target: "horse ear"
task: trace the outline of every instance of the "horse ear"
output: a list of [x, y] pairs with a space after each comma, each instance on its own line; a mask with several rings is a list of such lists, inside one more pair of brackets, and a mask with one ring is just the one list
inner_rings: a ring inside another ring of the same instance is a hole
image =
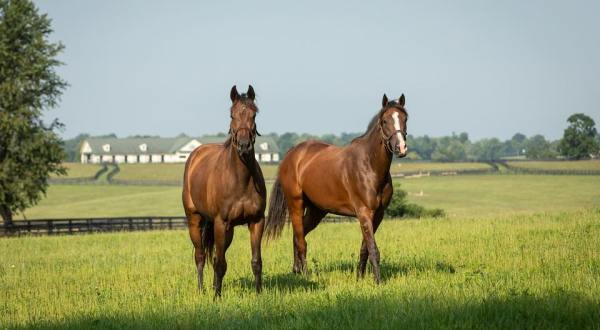
[[230, 93], [230, 98], [232, 102], [235, 102], [240, 96], [237, 90], [236, 85], [234, 85], [231, 90]]
[[405, 104], [405, 98], [404, 94], [402, 94], [398, 101], [401, 106], [404, 106]]
[[386, 107], [388, 103], [388, 99], [385, 93], [383, 96], [382, 103], [382, 107]]
[[253, 88], [252, 85], [249, 85], [249, 87], [247, 93], [246, 93], [249, 99], [250, 98], [253, 102], [255, 98], [255, 93]]

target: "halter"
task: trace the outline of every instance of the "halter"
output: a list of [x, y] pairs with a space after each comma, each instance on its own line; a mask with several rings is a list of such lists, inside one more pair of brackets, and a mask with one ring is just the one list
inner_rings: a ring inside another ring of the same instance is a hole
[[250, 133], [251, 144], [254, 145], [256, 136], [261, 136], [261, 135], [256, 129], [256, 128], [253, 130], [247, 127], [241, 127], [235, 130], [229, 130], [229, 134], [231, 135], [233, 144], [237, 149], [238, 145], [237, 133], [241, 131], [242, 130], [248, 130]]
[[381, 120], [379, 120], [379, 126], [382, 137], [382, 140], [384, 144], [386, 150], [393, 154], [393, 148], [391, 145], [391, 139], [395, 134], [400, 133], [406, 140], [406, 133], [401, 130], [394, 130], [392, 134], [390, 136], [386, 136], [384, 132], [383, 127], [381, 123]]
[[379, 125], [381, 133], [385, 148], [391, 153], [393, 153], [393, 149], [391, 145], [391, 139], [395, 134], [400, 133], [404, 136], [406, 136], [406, 134], [400, 130], [395, 130], [390, 136], [386, 136], [383, 130], [383, 126], [381, 125]]

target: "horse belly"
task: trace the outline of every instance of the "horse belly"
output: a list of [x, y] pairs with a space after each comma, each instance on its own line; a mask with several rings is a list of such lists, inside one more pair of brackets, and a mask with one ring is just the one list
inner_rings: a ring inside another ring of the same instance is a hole
[[328, 212], [340, 215], [353, 216], [354, 211], [346, 191], [339, 177], [339, 173], [329, 173], [324, 169], [320, 171], [309, 171], [305, 172], [302, 188], [304, 195], [317, 207]]

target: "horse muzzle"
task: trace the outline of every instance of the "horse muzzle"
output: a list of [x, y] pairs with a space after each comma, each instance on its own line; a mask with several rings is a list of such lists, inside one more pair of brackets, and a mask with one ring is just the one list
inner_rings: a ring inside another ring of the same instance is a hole
[[406, 156], [408, 151], [408, 148], [406, 144], [399, 144], [394, 148], [394, 152], [395, 154], [398, 158], [402, 158]]
[[252, 150], [252, 141], [249, 139], [241, 139], [237, 141], [237, 145], [236, 146], [237, 150], [240, 155], [245, 155], [249, 154]]

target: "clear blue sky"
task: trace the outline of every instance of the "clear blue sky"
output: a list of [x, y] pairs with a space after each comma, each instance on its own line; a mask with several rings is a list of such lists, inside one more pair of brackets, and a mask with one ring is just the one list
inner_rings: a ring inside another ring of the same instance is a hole
[[489, 137], [510, 138], [516, 131], [531, 135], [539, 133], [553, 139], [561, 137], [569, 113], [582, 112], [592, 116], [600, 127], [600, 1], [594, 1], [353, 1], [274, 1], [270, 2], [105, 0], [88, 1], [70, 0], [52, 1], [35, 1], [53, 20], [53, 39], [62, 41], [67, 48], [60, 58], [67, 64], [59, 72], [70, 84], [58, 108], [48, 112], [47, 118], [57, 117], [67, 125], [63, 137], [71, 137], [82, 132], [94, 134], [115, 133], [120, 136], [143, 134], [173, 136], [183, 132], [192, 135], [226, 131], [228, 126], [229, 90], [234, 83], [243, 91], [250, 82], [254, 86], [261, 112], [256, 120], [261, 133], [293, 131], [319, 134], [363, 131], [372, 115], [378, 110], [383, 92], [391, 98], [406, 94], [410, 134], [437, 136], [466, 131], [474, 139]]

